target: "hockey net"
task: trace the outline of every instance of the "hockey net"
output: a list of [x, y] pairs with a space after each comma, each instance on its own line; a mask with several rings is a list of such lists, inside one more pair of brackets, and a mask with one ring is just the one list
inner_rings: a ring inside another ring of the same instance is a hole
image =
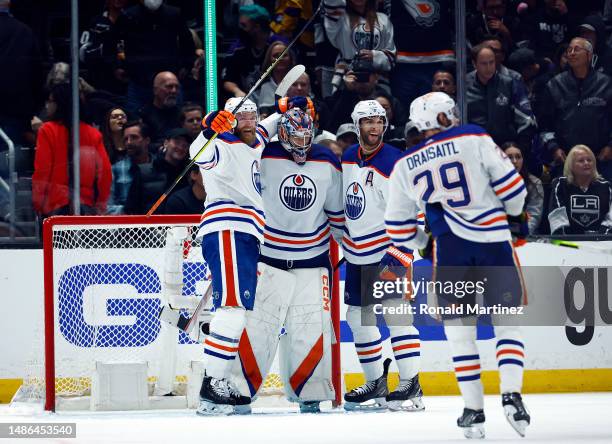
[[[182, 407], [180, 397], [186, 394], [188, 380], [194, 364], [203, 360], [203, 345], [175, 328], [172, 339], [168, 340], [167, 327], [159, 321], [160, 307], [171, 299], [201, 297], [209, 279], [208, 267], [202, 257], [200, 242], [195, 239], [200, 216], [121, 216], [79, 217], [61, 216], [47, 219], [44, 225], [44, 287], [45, 291], [44, 318], [44, 352], [39, 348], [28, 365], [29, 370], [16, 398], [29, 401], [44, 400], [45, 410], [88, 408], [87, 398], [91, 395], [92, 375], [97, 362], [113, 363], [146, 362], [148, 375], [149, 395], [155, 395], [160, 378], [167, 378], [169, 358], [174, 361], [171, 367], [172, 391], [178, 400], [171, 408]], [[168, 274], [174, 266], [168, 262], [169, 232], [178, 227], [186, 234], [180, 245], [180, 294], [170, 294], [167, 288]], [[283, 387], [277, 368], [273, 368], [264, 383], [262, 394], [281, 395]], [[333, 373], [337, 399], [340, 393], [339, 343], [333, 346]], [[339, 339], [338, 297], [332, 297], [332, 315], [335, 333]], [[181, 313], [188, 317], [188, 310]]]

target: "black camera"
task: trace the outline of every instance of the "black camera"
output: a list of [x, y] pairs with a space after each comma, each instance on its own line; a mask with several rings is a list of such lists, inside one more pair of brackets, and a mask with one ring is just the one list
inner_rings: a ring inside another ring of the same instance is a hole
[[360, 59], [358, 53], [351, 61], [349, 65], [349, 69], [355, 74], [356, 78], [356, 82], [361, 83], [366, 83], [369, 81], [369, 77], [371, 73], [375, 72], [372, 62], [364, 59]]

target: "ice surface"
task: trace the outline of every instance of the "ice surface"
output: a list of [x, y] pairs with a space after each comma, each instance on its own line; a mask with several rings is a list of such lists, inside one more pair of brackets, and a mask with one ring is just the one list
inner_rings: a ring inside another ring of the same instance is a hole
[[[308, 444], [343, 443], [351, 444], [434, 443], [467, 442], [455, 424], [463, 406], [461, 397], [429, 397], [425, 398], [426, 408], [424, 412], [345, 413], [341, 410], [334, 410], [321, 414], [301, 414], [286, 409], [260, 408], [251, 416], [217, 417], [200, 417], [190, 410], [131, 412], [71, 412], [50, 414], [32, 406], [0, 406], [0, 422], [77, 422], [77, 439], [31, 440], [36, 443], [48, 442], [61, 443], [147, 443], [253, 444], [257, 443]], [[525, 394], [524, 399], [532, 417], [532, 424], [527, 430], [527, 438], [521, 439], [505, 420], [499, 396], [486, 396], [485, 406], [487, 443], [532, 442], [563, 443], [612, 443], [612, 393], [574, 394]], [[25, 443], [30, 440], [18, 440]]]

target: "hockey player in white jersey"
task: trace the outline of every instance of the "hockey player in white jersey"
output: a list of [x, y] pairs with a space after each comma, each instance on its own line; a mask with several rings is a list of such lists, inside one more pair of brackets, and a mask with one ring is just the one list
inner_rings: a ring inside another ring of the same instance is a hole
[[[424, 141], [408, 150], [396, 164], [391, 175], [388, 203], [385, 216], [388, 233], [397, 248], [423, 249], [423, 255], [433, 252], [434, 282], [453, 283], [466, 279], [466, 272], [485, 284], [482, 294], [485, 304], [515, 307], [524, 303], [524, 293], [519, 263], [512, 245], [508, 222], [513, 218], [520, 218], [526, 193], [523, 181], [507, 157], [482, 128], [475, 125], [455, 126], [455, 103], [448, 95], [437, 92], [427, 94], [414, 100], [410, 109], [410, 119], [424, 135]], [[480, 359], [476, 343], [476, 323], [473, 315], [464, 316], [455, 309], [475, 304], [476, 293], [443, 292], [436, 287], [437, 303], [445, 307], [453, 307], [456, 314], [442, 315], [445, 331], [452, 353], [456, 377], [465, 403], [463, 414], [457, 422], [467, 438], [484, 438], [483, 388], [480, 378]], [[499, 369], [503, 408], [511, 425], [522, 437], [531, 419], [521, 400], [524, 349], [520, 330], [512, 320], [501, 315], [493, 317], [497, 339], [496, 356]], [[418, 211], [424, 211], [432, 238], [417, 226]]]
[[260, 273], [254, 310], [247, 315], [247, 325], [239, 346], [241, 364], [235, 364], [232, 379], [244, 394], [246, 388], [253, 397], [261, 387], [275, 356], [281, 330], [279, 359], [281, 376], [286, 396], [290, 401], [299, 402], [301, 412], [319, 412], [319, 402], [334, 399], [335, 394], [332, 382], [331, 348], [333, 333], [331, 322], [331, 290], [332, 272], [329, 255], [330, 241], [332, 235], [340, 242], [344, 223], [341, 188], [341, 166], [336, 156], [326, 147], [312, 143], [314, 128], [312, 118], [298, 107], [283, 113], [278, 126], [278, 142], [270, 142], [263, 151], [261, 172], [262, 196], [266, 217], [259, 269]]
[[355, 348], [367, 382], [345, 394], [345, 408], [349, 410], [360, 409], [394, 409], [419, 410], [424, 409], [418, 375], [420, 360], [420, 343], [418, 330], [413, 326], [411, 315], [390, 317], [385, 316], [390, 332], [390, 338], [395, 360], [400, 372], [400, 384], [395, 392], [389, 393], [387, 387], [387, 373], [391, 360], [382, 361], [382, 340], [374, 314], [374, 302], [381, 302], [385, 306], [409, 303], [410, 295], [396, 294], [381, 301], [373, 298], [373, 285], [382, 278], [389, 279], [389, 267], [401, 270], [401, 276], [391, 274], [390, 280], [411, 276], [412, 260], [412, 251], [402, 246], [395, 248], [386, 232], [383, 217], [388, 198], [388, 179], [394, 164], [401, 155], [401, 150], [381, 142], [388, 123], [384, 108], [374, 99], [358, 102], [352, 113], [352, 119], [358, 130], [359, 144], [349, 147], [342, 156], [344, 208], [346, 226], [343, 241], [343, 251], [346, 259], [345, 302], [348, 306], [346, 319], [353, 333]]
[[209, 267], [212, 277], [214, 314], [204, 346], [206, 375], [203, 379], [200, 395], [201, 403], [198, 409], [199, 414], [227, 414], [249, 409], [250, 398], [242, 395], [228, 383], [231, 365], [237, 355], [239, 339], [245, 325], [245, 311], [253, 308], [257, 278], [257, 265], [260, 244], [263, 240], [265, 221], [260, 186], [260, 170], [261, 154], [269, 136], [276, 133], [276, 125], [280, 115], [274, 114], [258, 124], [258, 113], [254, 103], [248, 99], [233, 115], [230, 111], [237, 106], [242, 98], [231, 98], [226, 104], [224, 110], [212, 112], [203, 119], [202, 131], [190, 147], [190, 155], [194, 156], [216, 131], [219, 135], [195, 162], [200, 166], [207, 193], [205, 207], [198, 234], [202, 241], [203, 255]]

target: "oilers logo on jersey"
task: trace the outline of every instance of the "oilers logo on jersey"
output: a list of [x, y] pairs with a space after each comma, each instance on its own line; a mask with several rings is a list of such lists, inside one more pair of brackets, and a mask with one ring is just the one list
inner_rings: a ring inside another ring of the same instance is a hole
[[345, 198], [345, 214], [348, 218], [353, 220], [357, 219], [364, 213], [366, 204], [365, 194], [363, 189], [358, 182], [352, 182], [349, 186], [346, 191]]
[[299, 212], [309, 209], [315, 202], [317, 194], [317, 190], [314, 181], [308, 176], [301, 174], [292, 174], [294, 175], [287, 176], [281, 183], [279, 190], [279, 197], [284, 206], [290, 210]]
[[257, 193], [261, 195], [261, 181], [260, 166], [260, 162], [256, 160], [254, 160], [251, 167], [252, 181], [253, 185]]
[[440, 5], [438, 1], [432, 0], [403, 0], [404, 5], [419, 26], [432, 27], [440, 18]]

